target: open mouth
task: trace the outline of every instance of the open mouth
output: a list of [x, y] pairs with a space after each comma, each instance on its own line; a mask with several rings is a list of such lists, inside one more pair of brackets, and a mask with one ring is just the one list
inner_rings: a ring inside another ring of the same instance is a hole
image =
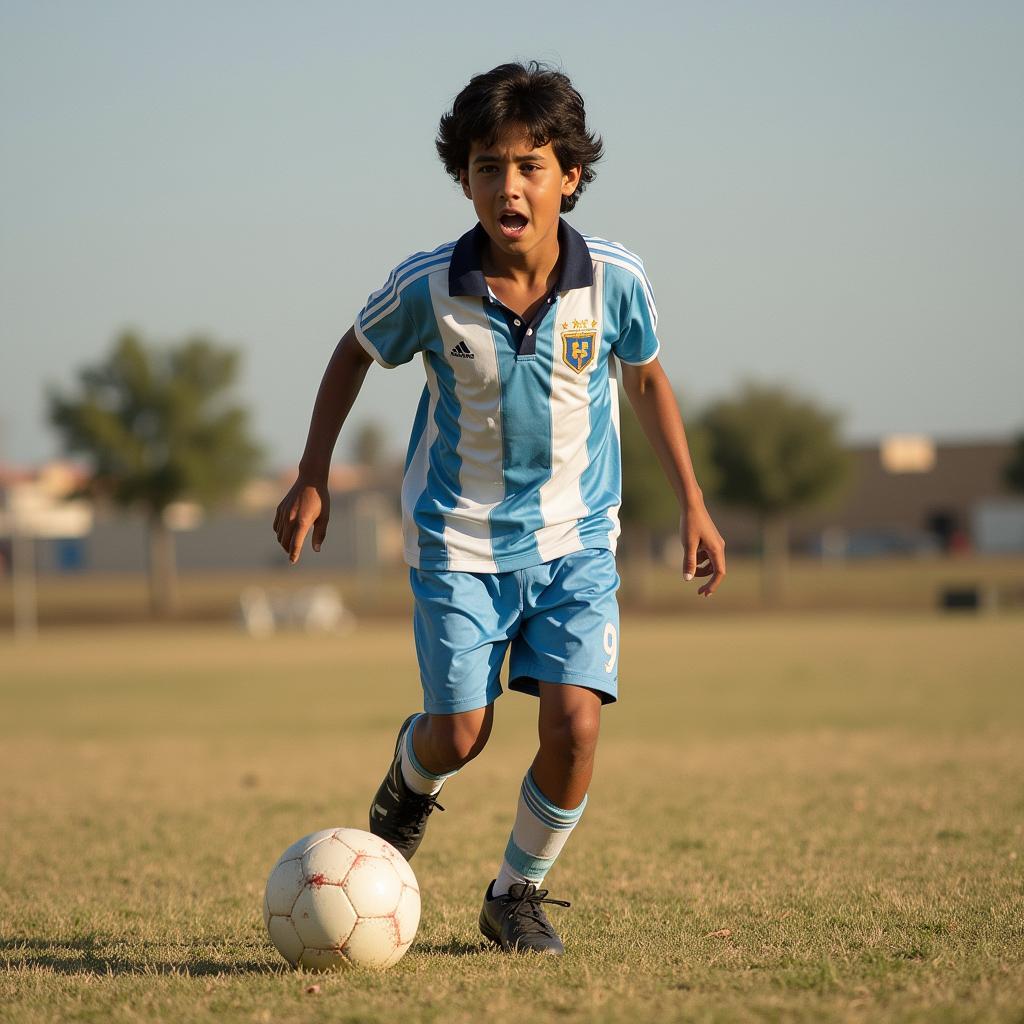
[[500, 215], [499, 220], [499, 225], [503, 235], [508, 238], [514, 239], [520, 237], [525, 230], [528, 222], [526, 217], [521, 214], [507, 212]]

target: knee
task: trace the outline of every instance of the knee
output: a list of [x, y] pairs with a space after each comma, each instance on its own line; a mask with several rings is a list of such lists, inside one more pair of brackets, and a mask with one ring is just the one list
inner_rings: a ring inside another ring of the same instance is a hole
[[492, 716], [490, 707], [481, 710], [450, 715], [429, 715], [430, 745], [435, 755], [453, 770], [463, 766], [477, 756], [483, 749], [490, 735]]
[[593, 758], [598, 739], [600, 720], [600, 708], [583, 707], [574, 709], [568, 709], [547, 717], [541, 724], [540, 733], [541, 747], [570, 764], [588, 761]]

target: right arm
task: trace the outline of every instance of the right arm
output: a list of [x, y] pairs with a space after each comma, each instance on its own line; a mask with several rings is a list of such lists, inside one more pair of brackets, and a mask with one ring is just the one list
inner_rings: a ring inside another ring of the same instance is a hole
[[330, 511], [329, 495], [327, 485], [331, 457], [342, 426], [359, 392], [368, 369], [373, 360], [356, 338], [354, 329], [350, 328], [339, 342], [327, 366], [317, 394], [297, 479], [277, 509], [273, 527], [279, 542], [293, 564], [298, 561], [306, 535], [312, 526], [312, 548], [318, 552], [326, 534]]

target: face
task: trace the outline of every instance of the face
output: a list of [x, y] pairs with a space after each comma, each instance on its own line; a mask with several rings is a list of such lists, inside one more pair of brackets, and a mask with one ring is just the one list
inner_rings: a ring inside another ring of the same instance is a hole
[[468, 169], [461, 172], [461, 183], [466, 196], [472, 200], [479, 220], [495, 247], [507, 255], [524, 255], [536, 248], [552, 242], [556, 237], [562, 197], [573, 193], [580, 179], [581, 167], [562, 169], [551, 144], [535, 148], [529, 138], [517, 133], [509, 133], [487, 147], [474, 143], [470, 149]]

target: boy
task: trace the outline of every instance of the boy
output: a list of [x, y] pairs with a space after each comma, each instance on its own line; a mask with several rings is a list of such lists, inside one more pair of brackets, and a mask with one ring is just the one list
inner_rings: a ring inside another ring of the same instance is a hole
[[522, 784], [514, 825], [498, 872], [485, 893], [479, 924], [484, 935], [505, 950], [561, 954], [564, 948], [541, 904], [569, 905], [539, 887], [583, 811], [593, 768], [601, 707], [617, 698], [618, 620], [614, 556], [620, 497], [616, 363], [621, 364], [624, 388], [680, 502], [685, 578], [707, 577], [698, 593], [710, 597], [725, 575], [724, 544], [703, 505], [672, 390], [658, 362], [653, 296], [640, 260], [621, 245], [579, 235], [558, 216], [574, 207], [602, 153], [601, 140], [587, 130], [583, 100], [562, 73], [532, 63], [503, 65], [472, 79], [440, 122], [437, 149], [446, 169], [472, 202], [479, 224], [457, 241], [407, 259], [370, 298], [330, 360], [317, 396], [298, 479], [276, 511], [274, 530], [294, 564], [310, 527], [315, 552], [325, 539], [329, 510], [326, 483], [332, 448], [372, 360], [391, 368], [421, 353], [427, 379], [410, 438], [402, 498], [405, 550], [415, 602], [414, 630], [425, 710], [406, 719], [399, 731], [392, 764], [370, 807], [370, 829], [412, 858], [444, 782], [481, 751], [490, 732], [501, 664], [511, 649], [508, 686], [539, 697], [539, 750]]

